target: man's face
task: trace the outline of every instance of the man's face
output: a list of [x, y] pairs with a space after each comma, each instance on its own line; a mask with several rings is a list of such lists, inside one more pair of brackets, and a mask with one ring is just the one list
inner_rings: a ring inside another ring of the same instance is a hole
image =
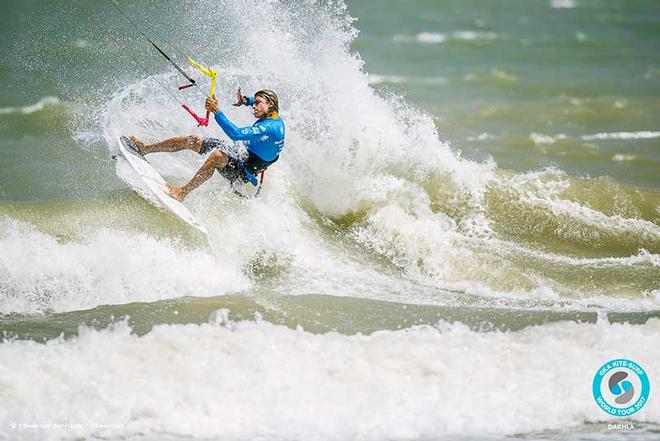
[[256, 96], [254, 100], [253, 106], [253, 115], [257, 118], [262, 118], [266, 116], [268, 112], [269, 106], [267, 100], [260, 96]]

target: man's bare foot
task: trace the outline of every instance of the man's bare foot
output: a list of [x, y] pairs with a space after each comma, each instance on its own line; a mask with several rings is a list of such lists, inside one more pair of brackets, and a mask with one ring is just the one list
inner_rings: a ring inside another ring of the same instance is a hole
[[145, 148], [146, 144], [139, 139], [138, 137], [134, 136], [129, 136], [128, 138], [137, 146], [141, 154], [145, 154], [148, 153]]
[[182, 189], [182, 188], [174, 186], [168, 183], [166, 183], [167, 188], [170, 195], [173, 198], [180, 202], [182, 202], [185, 197], [185, 195]]

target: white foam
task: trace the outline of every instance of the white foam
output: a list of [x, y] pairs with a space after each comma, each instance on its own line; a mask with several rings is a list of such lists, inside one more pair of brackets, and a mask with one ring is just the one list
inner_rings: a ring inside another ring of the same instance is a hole
[[[641, 131], [637, 132], [614, 132], [600, 133], [589, 135], [584, 135], [578, 137], [583, 141], [606, 140], [627, 140], [654, 139], [660, 137], [660, 132], [650, 131]], [[559, 140], [569, 139], [568, 135], [562, 133], [554, 135], [550, 135], [532, 132], [530, 135], [530, 139], [537, 145], [550, 145]], [[582, 104], [581, 100], [571, 98], [570, 103], [577, 106]]]
[[[263, 266], [271, 272], [282, 272], [276, 288], [286, 294], [319, 293], [397, 301], [419, 301], [429, 296], [429, 290], [395, 274], [384, 274], [353, 256], [339, 244], [327, 243], [314, 229], [308, 230], [306, 215], [292, 202], [291, 197], [265, 192], [260, 200], [248, 203], [231, 195], [227, 188], [192, 194], [190, 203], [202, 211], [204, 224], [214, 233], [213, 249], [191, 249], [173, 240], [155, 238], [143, 233], [96, 228], [78, 232], [83, 239], [60, 240], [37, 230], [34, 226], [8, 218], [0, 218], [0, 306], [0, 313], [36, 313], [48, 310], [67, 311], [91, 308], [99, 305], [149, 301], [186, 296], [212, 296], [245, 291], [253, 287], [253, 268]], [[268, 179], [279, 180], [274, 173]], [[273, 185], [287, 186], [282, 181]]]
[[421, 43], [432, 44], [444, 43], [448, 39], [445, 35], [441, 33], [427, 32], [423, 32], [416, 35], [416, 40]]
[[534, 144], [539, 146], [546, 145], [551, 145], [558, 141], [569, 139], [567, 135], [562, 133], [555, 135], [547, 135], [536, 133], [531, 133], [530, 138]]
[[404, 76], [388, 75], [369, 74], [369, 83], [372, 84], [382, 83], [386, 82], [391, 83], [404, 83], [409, 81], [409, 78]]
[[471, 136], [467, 137], [468, 142], [469, 141], [481, 141], [493, 139], [495, 138], [494, 135], [485, 132], [482, 133], [476, 136]]
[[609, 132], [599, 133], [591, 135], [585, 135], [581, 138], [588, 141], [593, 140], [628, 140], [649, 139], [660, 138], [660, 131], [638, 131], [636, 132]]
[[0, 108], [0, 114], [10, 114], [15, 113], [26, 114], [30, 114], [44, 110], [47, 106], [51, 106], [60, 104], [61, 102], [59, 98], [52, 96], [47, 96], [42, 98], [41, 98], [34, 104], [24, 106], [14, 107], [6, 107]]
[[571, 9], [576, 7], [576, 4], [574, 0], [551, 0], [549, 5], [553, 8], [558, 9]]
[[205, 252], [185, 249], [174, 241], [159, 239], [142, 234], [108, 230], [100, 230], [89, 234], [84, 242], [61, 242], [27, 224], [6, 218], [0, 221], [0, 312], [34, 313], [45, 310], [65, 311], [89, 308], [104, 304], [117, 304], [141, 301], [152, 301], [189, 295], [211, 296], [245, 289], [251, 285], [233, 260], [213, 256]]
[[[658, 266], [658, 255], [641, 250], [637, 255], [625, 257], [579, 258], [538, 252], [509, 242], [497, 240], [497, 235], [492, 233], [487, 216], [479, 208], [483, 206], [479, 198], [479, 186], [460, 194], [473, 194], [471, 213], [457, 222], [441, 213], [433, 212], [429, 197], [405, 179], [384, 178], [368, 180], [371, 186], [357, 187], [353, 195], [364, 195], [360, 205], [354, 206], [354, 210], [359, 211], [361, 206], [369, 207], [364, 222], [353, 230], [353, 237], [357, 242], [387, 258], [409, 275], [434, 284], [445, 289], [463, 291], [491, 297], [512, 298], [545, 298], [555, 301], [566, 298], [576, 288], [562, 286], [562, 282], [539, 277], [534, 271], [520, 264], [521, 259], [529, 263], [528, 257], [533, 257], [543, 268], [550, 263], [583, 267], [593, 271], [634, 266], [639, 271], [651, 271]], [[568, 177], [561, 172], [545, 171], [507, 177], [492, 178], [491, 185], [504, 187], [518, 195], [519, 204], [547, 208], [550, 217], [565, 218], [582, 224], [589, 234], [619, 235], [634, 234], [652, 241], [660, 235], [660, 229], [650, 221], [619, 216], [612, 216], [563, 198], [562, 193], [571, 185]], [[594, 304], [615, 309], [651, 309], [659, 307], [657, 302], [649, 302], [640, 291], [634, 301], [628, 294], [624, 303], [613, 294], [610, 302], [602, 294], [608, 287], [584, 286], [577, 304], [588, 298]], [[581, 234], [577, 228], [573, 234]]]
[[514, 176], [509, 184], [520, 193], [520, 201], [524, 203], [547, 208], [557, 217], [567, 215], [571, 218], [603, 231], [609, 231], [618, 235], [624, 235], [632, 232], [652, 238], [660, 236], [660, 227], [650, 221], [634, 218], [627, 218], [620, 215], [614, 215], [610, 216], [602, 212], [574, 201], [562, 198], [561, 193], [571, 185], [566, 174], [553, 169], [549, 169], [541, 172], [532, 172]]
[[611, 267], [630, 266], [642, 264], [648, 264], [655, 267], [660, 267], [660, 254], [651, 253], [647, 250], [641, 249], [636, 255], [621, 257], [578, 258], [542, 252], [506, 243], [500, 242], [500, 246], [515, 248], [517, 253], [526, 254], [537, 258], [549, 260], [558, 263], [576, 266], [605, 267]]
[[416, 41], [414, 36], [405, 34], [397, 34], [393, 35], [392, 40], [397, 43], [413, 43]]
[[633, 154], [616, 154], [612, 157], [612, 161], [617, 162], [625, 162], [632, 161], [638, 158], [638, 156]]
[[534, 144], [539, 145], [543, 145], [554, 144], [555, 140], [556, 139], [552, 136], [545, 135], [536, 133], [531, 133], [530, 138]]
[[457, 40], [470, 41], [485, 41], [494, 40], [498, 38], [497, 34], [493, 32], [477, 31], [456, 31], [451, 34], [452, 38]]
[[[591, 395], [591, 383], [598, 368], [606, 361], [624, 356], [639, 363], [650, 375], [651, 384], [657, 384], [660, 367], [660, 319], [650, 319], [646, 325], [559, 322], [512, 332], [475, 332], [460, 324], [417, 327], [399, 331], [380, 331], [369, 335], [313, 334], [260, 321], [234, 323], [213, 319], [226, 325], [158, 325], [143, 337], [134, 336], [124, 322], [102, 331], [81, 328], [79, 337], [69, 340], [56, 339], [45, 344], [28, 341], [8, 341], [0, 344], [0, 397], [0, 426], [11, 436], [46, 440], [66, 438], [118, 438], [135, 436], [188, 437], [202, 439], [374, 440], [391, 439], [451, 439], [459, 437], [517, 436], [551, 430], [570, 433], [588, 424], [610, 422], [611, 417], [599, 409]], [[654, 425], [660, 424], [660, 400], [651, 399], [633, 420]], [[52, 424], [49, 428], [10, 429], [12, 424]], [[70, 428], [52, 428], [55, 423], [70, 423]]]
[[493, 32], [465, 30], [460, 30], [448, 33], [432, 32], [431, 31], [421, 32], [414, 35], [402, 34], [395, 34], [393, 37], [393, 41], [399, 43], [411, 43], [434, 44], [439, 44], [446, 43], [447, 41], [480, 42], [487, 42], [498, 39], [498, 35]]
[[392, 75], [387, 75], [369, 74], [368, 80], [369, 84], [390, 83], [400, 84], [402, 83], [419, 84], [438, 85], [447, 84], [448, 80], [443, 77], [412, 77]]

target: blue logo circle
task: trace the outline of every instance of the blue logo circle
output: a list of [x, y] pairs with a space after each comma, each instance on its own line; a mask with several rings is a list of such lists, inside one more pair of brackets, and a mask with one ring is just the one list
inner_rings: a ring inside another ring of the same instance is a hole
[[595, 401], [601, 409], [611, 415], [623, 417], [631, 415], [642, 409], [648, 400], [650, 389], [650, 383], [647, 374], [639, 364], [627, 359], [614, 359], [601, 366], [596, 373], [593, 380], [592, 390]]

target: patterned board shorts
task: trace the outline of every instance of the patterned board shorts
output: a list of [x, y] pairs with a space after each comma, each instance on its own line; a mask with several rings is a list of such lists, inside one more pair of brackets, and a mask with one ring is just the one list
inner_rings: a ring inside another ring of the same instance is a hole
[[246, 181], [246, 180], [243, 170], [248, 157], [247, 151], [241, 151], [237, 145], [231, 145], [222, 140], [214, 138], [205, 138], [202, 143], [200, 154], [203, 155], [207, 154], [214, 150], [219, 150], [226, 154], [228, 159], [227, 165], [222, 168], [216, 167], [216, 168], [220, 174], [231, 182], [238, 180]]

